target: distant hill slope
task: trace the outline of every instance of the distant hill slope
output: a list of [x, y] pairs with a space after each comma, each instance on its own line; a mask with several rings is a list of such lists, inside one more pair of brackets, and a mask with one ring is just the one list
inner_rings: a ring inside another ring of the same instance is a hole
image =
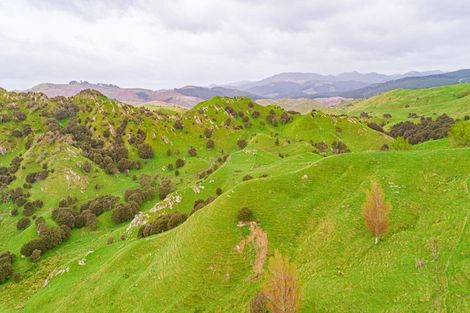
[[340, 96], [350, 98], [367, 98], [386, 91], [397, 89], [412, 89], [432, 87], [455, 84], [459, 83], [470, 82], [470, 69], [466, 69], [442, 74], [419, 77], [409, 77], [373, 85], [359, 89], [340, 93]]
[[242, 91], [237, 89], [215, 86], [217, 87], [210, 87], [190, 86], [186, 86], [182, 88], [175, 88], [175, 92], [182, 94], [186, 96], [194, 97], [199, 98], [206, 99], [206, 100], [216, 96], [227, 97], [249, 97], [255, 99], [259, 98], [259, 95], [246, 91]]
[[276, 105], [281, 107], [286, 110], [290, 110], [298, 112], [302, 114], [308, 113], [315, 109], [323, 110], [330, 107], [335, 106], [339, 106], [344, 102], [349, 100], [344, 98], [338, 97], [332, 97], [330, 98], [319, 98], [313, 99], [303, 98], [299, 98], [291, 99], [293, 98], [277, 99], [259, 99], [255, 102], [262, 105]]
[[[391, 114], [391, 118], [387, 120], [391, 124], [407, 120], [414, 120], [409, 118], [414, 113], [418, 116], [422, 116], [435, 117], [444, 113], [455, 118], [462, 118], [466, 115], [470, 115], [470, 83], [449, 85], [431, 88], [415, 89], [402, 89], [394, 90], [380, 94], [364, 100], [345, 103], [326, 109], [325, 111], [338, 114], [358, 115], [362, 112], [368, 113], [371, 117], [382, 118], [384, 114]], [[416, 116], [414, 119], [419, 120]]]
[[44, 92], [48, 97], [63, 96], [68, 97], [73, 96], [81, 91], [88, 89], [93, 89], [112, 99], [115, 99], [128, 104], [139, 104], [152, 101], [159, 101], [178, 105], [186, 107], [191, 107], [203, 100], [203, 99], [196, 97], [184, 95], [173, 90], [161, 90], [155, 91], [147, 89], [137, 88], [121, 88], [115, 85], [105, 84], [100, 83], [96, 84], [85, 82], [72, 82], [68, 84], [56, 84], [48, 83], [37, 85], [27, 91], [36, 92]]

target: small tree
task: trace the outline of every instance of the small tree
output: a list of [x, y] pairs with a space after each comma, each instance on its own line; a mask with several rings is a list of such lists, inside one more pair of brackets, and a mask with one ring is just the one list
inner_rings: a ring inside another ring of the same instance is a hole
[[246, 147], [247, 145], [247, 141], [244, 139], [239, 139], [237, 142], [237, 147], [238, 145], [239, 149], [242, 149]]
[[294, 313], [299, 312], [301, 294], [298, 275], [295, 265], [289, 262], [288, 257], [282, 256], [276, 249], [274, 257], [270, 259], [268, 267], [268, 274], [264, 288], [264, 294], [266, 298], [266, 305], [269, 311], [273, 313]]
[[466, 121], [459, 121], [452, 126], [449, 132], [449, 140], [452, 146], [457, 147], [469, 147], [470, 145], [470, 122]]
[[411, 144], [403, 137], [397, 137], [393, 143], [391, 144], [391, 148], [394, 150], [400, 151], [411, 150], [412, 148]]
[[382, 188], [379, 183], [374, 181], [371, 186], [371, 190], [366, 194], [366, 199], [362, 207], [365, 223], [370, 232], [375, 236], [375, 244], [379, 243], [379, 237], [385, 233], [388, 227], [389, 221], [388, 215], [391, 209], [391, 205], [389, 202], [385, 202], [384, 192]]

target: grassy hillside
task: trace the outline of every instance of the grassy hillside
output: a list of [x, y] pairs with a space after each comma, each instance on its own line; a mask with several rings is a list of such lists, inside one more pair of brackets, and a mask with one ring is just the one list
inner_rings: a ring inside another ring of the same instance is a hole
[[416, 118], [408, 118], [409, 113], [415, 113], [420, 116], [434, 117], [445, 113], [454, 118], [462, 118], [466, 115], [470, 115], [470, 84], [457, 84], [432, 88], [409, 90], [399, 89], [383, 93], [368, 99], [340, 105], [334, 108], [334, 112], [341, 114], [355, 115], [358, 116], [361, 112], [365, 112], [376, 118], [382, 119], [384, 114], [392, 114], [389, 124], [394, 124], [401, 121], [410, 120], [419, 120]]
[[[251, 299], [258, 292], [263, 281], [264, 258], [259, 255], [266, 247], [268, 257], [277, 249], [289, 256], [299, 270], [303, 293], [302, 312], [389, 311], [448, 312], [468, 310], [469, 267], [467, 247], [470, 239], [467, 226], [470, 174], [470, 152], [468, 148], [448, 149], [447, 139], [415, 145], [411, 151], [380, 152], [381, 146], [394, 142], [388, 135], [373, 130], [357, 118], [333, 116], [315, 111], [306, 115], [290, 114], [276, 106], [263, 107], [246, 98], [212, 98], [183, 113], [132, 107], [108, 99], [95, 91], [85, 91], [71, 98], [48, 98], [40, 94], [19, 94], [0, 91], [0, 139], [2, 175], [0, 213], [0, 252], [7, 250], [18, 255], [12, 266], [22, 277], [16, 280], [12, 278], [0, 285], [0, 312], [248, 312]], [[118, 207], [114, 207], [97, 216], [97, 227], [73, 228], [69, 238], [53, 248], [44, 251], [37, 262], [20, 255], [21, 246], [39, 235], [35, 221], [43, 217], [48, 227], [57, 227], [52, 212], [66, 196], [77, 199], [67, 206], [74, 210], [99, 196], [116, 196], [123, 206], [128, 200], [124, 195], [127, 190], [145, 187], [153, 190], [142, 201], [134, 218], [117, 224], [112, 218]], [[379, 245], [375, 245], [362, 220], [361, 205], [372, 180], [380, 182], [393, 206], [389, 231]], [[165, 214], [177, 212], [188, 214], [188, 219], [175, 229], [138, 239], [140, 225], [152, 222]], [[250, 207], [261, 231], [267, 235], [267, 241], [249, 243], [242, 252], [238, 246], [251, 233], [248, 226], [237, 225], [237, 214], [241, 207]], [[23, 230], [17, 230], [17, 222], [26, 216], [26, 205], [16, 200], [19, 189], [27, 201], [41, 200], [44, 204], [33, 212], [30, 225]], [[169, 179], [174, 190], [162, 200], [159, 195]], [[141, 146], [147, 144], [154, 156], [144, 159]], [[335, 142], [345, 143], [350, 153], [332, 148]], [[31, 175], [45, 172], [47, 177], [32, 181]], [[202, 201], [204, 205], [196, 210], [194, 205]], [[123, 160], [131, 165], [122, 169]]]
[[[381, 310], [427, 312], [468, 310], [468, 251], [469, 235], [467, 230], [469, 173], [461, 168], [469, 168], [470, 150], [462, 149], [442, 152], [370, 153], [347, 154], [311, 162], [309, 166], [274, 177], [258, 179], [240, 184], [194, 215], [177, 229], [146, 240], [131, 240], [97, 248], [87, 244], [80, 257], [86, 256], [86, 248], [95, 251], [89, 255], [85, 266], [78, 266], [78, 258], [50, 257], [62, 259], [61, 267], [68, 267], [69, 271], [51, 282], [49, 286], [39, 289], [26, 304], [26, 311], [65, 309], [70, 312], [83, 311], [79, 303], [93, 303], [84, 311], [131, 311], [135, 309], [166, 312], [218, 311], [233, 312], [246, 311], [251, 297], [259, 286], [261, 279], [252, 277], [251, 268], [255, 253], [253, 248], [241, 254], [233, 250], [244, 234], [236, 225], [236, 213], [241, 206], [250, 206], [268, 235], [270, 252], [278, 249], [291, 256], [300, 270], [304, 291], [303, 311], [340, 312], [353, 308], [370, 312]], [[364, 229], [360, 211], [364, 192], [373, 178], [379, 179], [393, 205], [391, 229], [380, 245], [374, 246], [372, 238]], [[418, 269], [416, 263], [421, 258], [428, 262]], [[443, 156], [448, 162], [439, 162]]]

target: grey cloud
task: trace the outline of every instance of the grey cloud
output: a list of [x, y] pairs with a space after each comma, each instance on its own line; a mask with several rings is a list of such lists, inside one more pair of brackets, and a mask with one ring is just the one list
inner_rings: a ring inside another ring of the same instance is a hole
[[246, 79], [256, 79], [282, 71], [294, 71], [335, 73], [354, 70], [392, 73], [413, 70], [443, 69], [450, 70], [469, 66], [467, 58], [470, 52], [470, 19], [470, 2], [457, 0], [450, 3], [434, 0], [354, 0], [334, 1], [304, 0], [197, 0], [135, 0], [100, 1], [80, 0], [69, 2], [54, 0], [0, 0], [0, 84], [8, 88], [26, 88], [33, 82], [53, 81], [57, 82], [79, 79], [153, 88], [174, 87], [186, 84], [207, 84]]

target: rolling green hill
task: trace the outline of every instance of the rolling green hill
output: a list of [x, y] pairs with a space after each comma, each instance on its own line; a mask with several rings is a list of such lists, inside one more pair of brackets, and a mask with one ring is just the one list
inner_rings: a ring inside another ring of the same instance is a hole
[[415, 113], [419, 116], [435, 117], [445, 113], [454, 118], [462, 118], [466, 115], [470, 115], [470, 84], [464, 84], [450, 85], [432, 88], [406, 90], [404, 89], [398, 89], [383, 93], [365, 100], [357, 101], [340, 105], [334, 108], [330, 111], [338, 114], [345, 114], [358, 116], [362, 112], [366, 112], [371, 116], [379, 119], [383, 119], [383, 114], [391, 114], [392, 118], [388, 119], [390, 125], [399, 122], [409, 120], [415, 121], [419, 118], [409, 118], [409, 113]]
[[[470, 148], [449, 149], [444, 140], [416, 145], [411, 151], [379, 151], [383, 145], [392, 143], [393, 139], [368, 127], [356, 117], [331, 116], [317, 111], [305, 115], [291, 114], [276, 106], [263, 107], [246, 98], [212, 98], [185, 112], [169, 112], [132, 107], [108, 99], [95, 91], [85, 91], [71, 98], [48, 98], [40, 94], [19, 94], [0, 91], [0, 146], [4, 152], [0, 159], [0, 173], [13, 181], [1, 184], [0, 191], [4, 201], [0, 205], [0, 252], [7, 250], [18, 255], [12, 267], [22, 278], [11, 278], [0, 286], [0, 312], [248, 312], [251, 300], [261, 287], [266, 260], [276, 249], [289, 256], [299, 271], [303, 294], [302, 312], [390, 311], [449, 312], [470, 310], [468, 303], [470, 278], [468, 217]], [[17, 203], [19, 190], [27, 202], [40, 199], [44, 204], [33, 211], [36, 221], [43, 217], [48, 227], [57, 227], [52, 214], [64, 197], [71, 196], [70, 209], [75, 210], [100, 196], [116, 196], [120, 204], [128, 203], [126, 190], [145, 187], [152, 190], [143, 199], [136, 216], [118, 224], [113, 220], [118, 204], [97, 215], [97, 227], [72, 228], [70, 237], [42, 254], [37, 262], [20, 255], [21, 247], [39, 234], [31, 215], [31, 224], [23, 230], [16, 229], [17, 222], [26, 215], [26, 204]], [[393, 206], [389, 230], [378, 246], [365, 228], [360, 207], [372, 179], [380, 182]], [[174, 229], [143, 238], [138, 237], [140, 226], [173, 212], [187, 213], [187, 220]], [[240, 248], [254, 230], [237, 223], [237, 214], [241, 207], [249, 207], [254, 213], [258, 231], [266, 236]], [[170, 179], [173, 192], [165, 197], [158, 198]], [[340, 141], [348, 150], [335, 148]], [[11, 210], [18, 209], [18, 215], [12, 217]]]

